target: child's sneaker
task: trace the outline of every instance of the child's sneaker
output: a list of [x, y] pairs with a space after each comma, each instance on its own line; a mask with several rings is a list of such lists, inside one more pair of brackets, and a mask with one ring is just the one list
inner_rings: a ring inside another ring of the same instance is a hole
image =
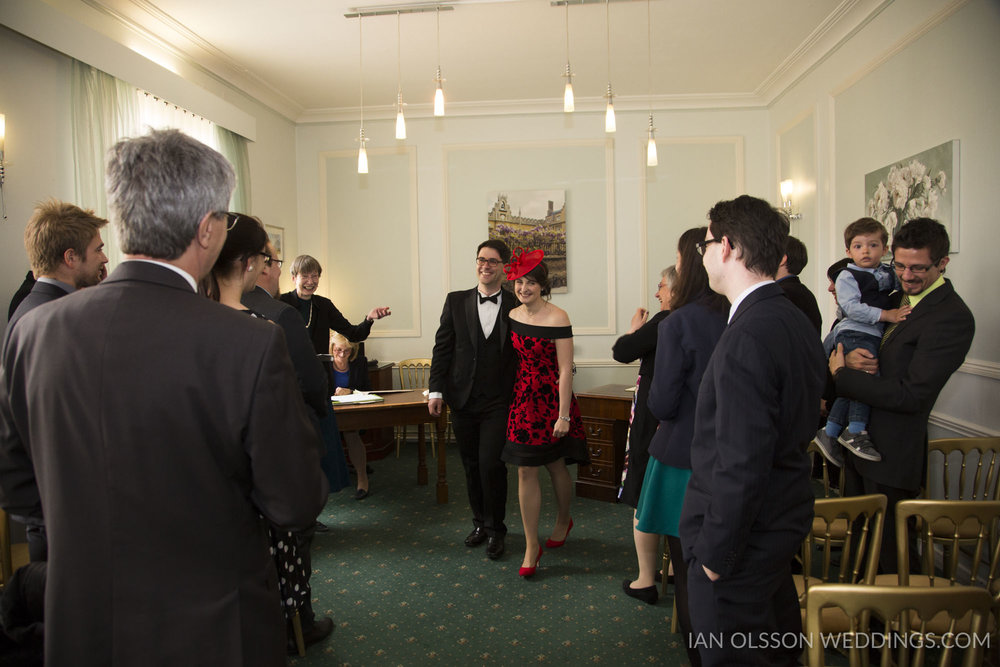
[[881, 461], [882, 457], [875, 448], [866, 430], [856, 434], [852, 433], [845, 429], [838, 438], [838, 442], [846, 448], [852, 453], [860, 458], [870, 461]]
[[839, 468], [843, 466], [844, 459], [840, 444], [827, 433], [823, 427], [817, 433], [814, 439], [823, 457], [832, 464]]

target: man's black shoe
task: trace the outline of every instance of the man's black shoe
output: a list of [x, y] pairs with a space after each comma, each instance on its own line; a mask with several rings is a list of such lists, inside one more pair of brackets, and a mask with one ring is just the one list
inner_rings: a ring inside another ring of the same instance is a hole
[[485, 529], [481, 527], [477, 527], [465, 538], [464, 542], [467, 547], [475, 547], [480, 545], [487, 540], [487, 535]]
[[504, 544], [504, 537], [501, 535], [497, 535], [488, 537], [488, 541], [486, 551], [488, 558], [495, 560], [501, 557], [505, 551]]
[[[331, 634], [334, 629], [334, 624], [331, 618], [327, 617], [318, 619], [307, 627], [303, 627], [302, 631], [304, 643], [306, 648], [321, 641]], [[290, 636], [288, 643], [288, 655], [297, 655], [298, 651], [295, 642], [294, 637]]]
[[314, 532], [325, 533], [330, 531], [329, 527], [323, 523], [317, 520], [314, 524]]

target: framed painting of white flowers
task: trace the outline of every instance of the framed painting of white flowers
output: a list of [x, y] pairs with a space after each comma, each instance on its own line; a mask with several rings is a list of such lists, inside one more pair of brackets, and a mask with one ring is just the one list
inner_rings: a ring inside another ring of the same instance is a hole
[[959, 251], [959, 140], [953, 140], [898, 161], [865, 175], [866, 214], [882, 222], [889, 233], [890, 245], [895, 232], [910, 220], [921, 217], [935, 218], [948, 229], [952, 252]]

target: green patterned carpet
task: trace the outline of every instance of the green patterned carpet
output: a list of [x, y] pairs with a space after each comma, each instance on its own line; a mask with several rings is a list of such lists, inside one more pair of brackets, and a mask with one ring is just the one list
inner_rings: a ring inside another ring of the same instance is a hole
[[[472, 527], [461, 464], [453, 445], [448, 451], [449, 504], [435, 504], [433, 470], [429, 487], [416, 486], [416, 446], [408, 445], [399, 457], [372, 462], [371, 496], [355, 502], [351, 488], [332, 495], [321, 518], [332, 530], [316, 536], [313, 548], [313, 595], [315, 612], [332, 616], [337, 626], [331, 638], [310, 648], [305, 658], [289, 658], [290, 665], [461, 665], [530, 663], [687, 664], [679, 635], [669, 633], [670, 597], [652, 607], [622, 594], [620, 581], [636, 572], [631, 532], [631, 507], [574, 497], [574, 528], [564, 547], [546, 552], [533, 579], [523, 581], [517, 574], [525, 547], [517, 499], [516, 471], [510, 471], [507, 552], [498, 562], [485, 558], [485, 547], [469, 549], [462, 542]], [[543, 472], [542, 539], [551, 528], [555, 510], [547, 475]]]

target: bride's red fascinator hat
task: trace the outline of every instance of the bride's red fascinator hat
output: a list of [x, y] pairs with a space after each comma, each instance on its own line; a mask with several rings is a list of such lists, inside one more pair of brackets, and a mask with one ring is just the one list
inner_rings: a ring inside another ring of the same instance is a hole
[[507, 279], [512, 281], [524, 276], [540, 264], [544, 256], [543, 249], [538, 249], [531, 251], [527, 251], [519, 247], [512, 255], [510, 263], [505, 265], [505, 270]]

